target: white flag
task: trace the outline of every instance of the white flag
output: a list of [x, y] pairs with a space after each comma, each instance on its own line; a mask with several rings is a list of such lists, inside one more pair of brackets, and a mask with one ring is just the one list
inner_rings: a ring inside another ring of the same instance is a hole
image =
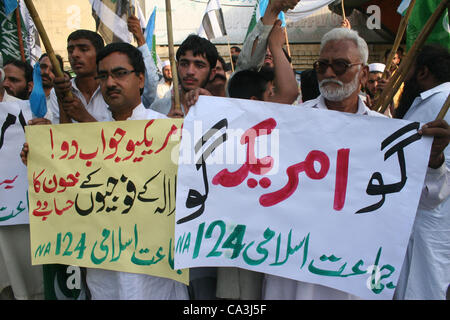
[[209, 0], [207, 6], [205, 13], [202, 20], [202, 24], [200, 26], [198, 33], [199, 36], [209, 39], [209, 40], [227, 35], [224, 21], [222, 9], [221, 9], [219, 0]]

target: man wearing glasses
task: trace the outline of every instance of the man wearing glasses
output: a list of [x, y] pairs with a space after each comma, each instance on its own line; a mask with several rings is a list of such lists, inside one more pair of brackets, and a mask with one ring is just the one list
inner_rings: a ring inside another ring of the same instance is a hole
[[319, 85], [320, 95], [316, 99], [306, 102], [302, 106], [360, 114], [375, 116], [381, 116], [380, 114], [369, 109], [364, 102], [359, 96], [361, 86], [367, 82], [369, 71], [367, 64], [368, 56], [368, 48], [366, 42], [360, 37], [356, 31], [345, 28], [336, 28], [325, 34], [322, 40], [319, 59], [313, 65], [317, 75]]
[[[141, 95], [144, 88], [145, 78], [145, 66], [141, 52], [130, 44], [124, 43], [111, 43], [97, 53], [97, 74], [95, 78], [99, 83], [101, 93], [111, 112], [111, 118], [104, 119], [107, 121], [138, 120], [165, 118], [165, 116], [150, 109], [146, 109], [141, 100]], [[93, 268], [88, 268], [86, 277], [88, 286], [93, 300], [102, 299], [112, 300], [169, 299], [188, 299], [187, 287], [183, 284], [174, 280], [147, 275], [113, 271]]]

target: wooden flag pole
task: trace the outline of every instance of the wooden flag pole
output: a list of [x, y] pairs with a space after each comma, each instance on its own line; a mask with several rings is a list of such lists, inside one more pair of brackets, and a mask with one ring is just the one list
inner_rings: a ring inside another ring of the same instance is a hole
[[[62, 71], [51, 44], [47, 34], [41, 20], [33, 3], [32, 0], [24, 0], [24, 1], [38, 31], [43, 43], [49, 58], [52, 65], [53, 71], [56, 77], [64, 77], [64, 73]], [[70, 118], [64, 111], [61, 106], [59, 106], [60, 118], [60, 123], [66, 122], [70, 122]], [[64, 93], [65, 97], [72, 99], [72, 92], [69, 90]]]
[[445, 116], [449, 108], [450, 104], [450, 93], [447, 98], [438, 115], [435, 120], [440, 120], [444, 119]]
[[180, 99], [178, 79], [177, 69], [176, 65], [174, 52], [173, 35], [172, 21], [171, 10], [171, 0], [165, 0], [166, 8], [166, 12], [167, 34], [168, 40], [169, 58], [171, 66], [173, 82], [173, 90], [175, 106], [174, 106], [176, 110], [181, 110]]
[[230, 64], [232, 69], [232, 73], [234, 73], [234, 67], [231, 53], [231, 49], [230, 45], [229, 36], [227, 35], [228, 50], [230, 58]]
[[380, 97], [380, 107], [377, 111], [383, 114], [393, 97], [400, 87], [406, 76], [413, 64], [419, 52], [419, 50], [423, 45], [439, 19], [450, 2], [450, 0], [443, 0], [436, 9], [427, 22], [405, 57], [402, 62], [399, 68], [390, 80], [388, 86], [382, 93]]
[[17, 27], [17, 33], [19, 45], [20, 52], [22, 62], [26, 62], [23, 39], [21, 28], [20, 10], [19, 5], [19, 3], [17, 7], [15, 10], [16, 21]]
[[[382, 76], [383, 79], [388, 79], [390, 70], [392, 65], [392, 61], [398, 49], [407, 27], [408, 22], [414, 6], [416, 1], [417, 0], [411, 0], [408, 8], [406, 14], [402, 16], [393, 46], [388, 56], [386, 63], [385, 69]], [[374, 98], [375, 105], [374, 106], [374, 110], [379, 110], [382, 102], [380, 98], [381, 92], [377, 91]]]
[[398, 49], [404, 34], [406, 30], [409, 19], [416, 1], [417, 0], [411, 0], [411, 1], [408, 8], [406, 13], [401, 19], [396, 37], [393, 46], [386, 62], [386, 65], [385, 70], [383, 74], [383, 78], [386, 79], [388, 78], [388, 72], [389, 72], [392, 65], [392, 61]]

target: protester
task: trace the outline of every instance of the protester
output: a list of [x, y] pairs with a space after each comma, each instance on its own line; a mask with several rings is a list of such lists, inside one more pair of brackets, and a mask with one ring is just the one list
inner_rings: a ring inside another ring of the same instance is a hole
[[29, 97], [33, 88], [33, 68], [28, 62], [24, 62], [20, 60], [10, 60], [5, 63], [4, 67], [5, 77], [3, 83], [4, 88], [8, 94], [22, 100], [27, 100]]
[[3, 82], [5, 78], [5, 73], [3, 69], [3, 58], [1, 54], [0, 55], [0, 102], [5, 102], [17, 100], [21, 100], [17, 98], [8, 94], [5, 89], [3, 85]]
[[218, 96], [225, 97], [226, 95], [226, 90], [227, 78], [226, 73], [228, 70], [226, 64], [224, 60], [221, 56], [219, 56], [216, 65], [215, 70], [216, 70], [214, 78], [208, 81], [208, 82], [205, 88], [207, 90], [214, 96]]
[[450, 171], [450, 151], [448, 147], [450, 132], [448, 124], [450, 117], [448, 112], [442, 121], [434, 121], [450, 93], [450, 54], [448, 50], [438, 45], [424, 45], [417, 57], [414, 64], [406, 78], [403, 95], [394, 117], [428, 124], [421, 133], [434, 135], [434, 139], [426, 176], [407, 251], [394, 296], [395, 299], [410, 299], [445, 300], [448, 286], [450, 282], [450, 214]]
[[[313, 65], [316, 72], [319, 85], [320, 95], [316, 99], [310, 100], [298, 106], [300, 108], [304, 107], [338, 111], [371, 116], [383, 116], [369, 109], [359, 95], [361, 85], [367, 80], [368, 72], [367, 62], [368, 58], [368, 47], [365, 41], [353, 30], [345, 28], [335, 28], [324, 35], [321, 42], [319, 58]], [[266, 274], [263, 299], [357, 299], [356, 296], [331, 288], [320, 285], [297, 281]]]
[[170, 62], [171, 61], [167, 60], [163, 62], [162, 67], [162, 73], [163, 77], [158, 84], [157, 89], [157, 98], [160, 99], [164, 98], [168, 92], [172, 89], [172, 81], [173, 81]]
[[[366, 95], [366, 100], [365, 102], [367, 106], [373, 110], [376, 104], [376, 97], [380, 95], [386, 85], [386, 81], [383, 80], [383, 73], [385, 69], [385, 65], [381, 63], [373, 63], [369, 65], [369, 72], [368, 79], [364, 86], [364, 91]], [[389, 106], [384, 113], [386, 116], [391, 117], [394, 112], [394, 103], [390, 103]]]

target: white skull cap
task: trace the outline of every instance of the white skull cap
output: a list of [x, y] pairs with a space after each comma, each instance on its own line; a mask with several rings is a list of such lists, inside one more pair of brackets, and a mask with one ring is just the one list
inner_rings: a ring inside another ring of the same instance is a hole
[[379, 63], [373, 63], [368, 65], [369, 69], [369, 72], [378, 72], [383, 73], [385, 68], [385, 64]]

